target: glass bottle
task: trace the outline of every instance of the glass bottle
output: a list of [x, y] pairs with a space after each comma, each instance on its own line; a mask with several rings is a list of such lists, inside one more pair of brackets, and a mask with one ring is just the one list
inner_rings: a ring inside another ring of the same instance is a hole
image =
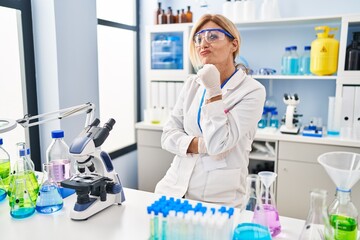
[[154, 14], [154, 24], [159, 24], [159, 16], [161, 13], [161, 9], [162, 11], [161, 6], [161, 2], [158, 2], [158, 7]]
[[179, 23], [180, 15], [180, 10], [177, 10], [177, 13], [174, 17], [174, 23]]
[[55, 212], [60, 210], [63, 206], [63, 202], [62, 197], [59, 191], [57, 183], [54, 180], [52, 175], [53, 171], [49, 171], [52, 167], [52, 163], [45, 163], [43, 167], [44, 171], [45, 176], [46, 174], [46, 179], [41, 185], [36, 204], [36, 209], [38, 212], [47, 214]]
[[283, 75], [287, 75], [289, 74], [288, 59], [290, 57], [290, 53], [291, 49], [290, 47], [286, 47], [285, 50], [285, 52], [282, 57], [281, 68], [281, 74]]
[[181, 15], [180, 13], [179, 23], [186, 23], [187, 21], [186, 14], [184, 9], [181, 9]]
[[0, 201], [6, 198], [7, 192], [9, 186], [10, 174], [10, 157], [7, 151], [2, 147], [3, 143], [3, 140], [0, 136]]
[[[35, 165], [31, 158], [30, 157], [30, 148], [28, 148], [25, 142], [18, 142], [20, 143], [16, 143], [17, 148], [19, 154], [19, 150], [23, 149], [24, 151], [25, 149], [25, 154], [26, 162], [27, 160], [30, 166], [31, 166], [33, 171], [35, 171]], [[20, 157], [20, 155], [17, 156]]]
[[274, 195], [272, 189], [273, 182], [274, 182], [277, 175], [276, 173], [268, 171], [262, 171], [258, 173], [261, 182], [260, 195], [257, 202], [257, 206], [254, 212], [253, 222], [258, 223], [264, 225], [268, 227], [273, 238], [281, 232], [281, 227], [279, 219], [279, 215], [276, 206]]
[[60, 186], [61, 181], [70, 178], [75, 171], [73, 165], [70, 158], [69, 149], [68, 145], [64, 142], [64, 130], [55, 130], [51, 132], [52, 139], [53, 139], [46, 152], [47, 162], [52, 164], [48, 171], [49, 171], [54, 181], [58, 184], [60, 192], [63, 197], [66, 197], [74, 193], [74, 190], [61, 187]]
[[190, 6], [187, 6], [186, 19], [187, 22], [190, 23], [193, 21], [193, 14], [190, 9]]
[[166, 16], [167, 18], [167, 24], [170, 24], [174, 23], [174, 16], [172, 12], [172, 8], [170, 7], [168, 7], [168, 11]]
[[334, 231], [334, 240], [357, 240], [358, 211], [351, 200], [351, 190], [344, 190], [337, 188], [336, 191], [336, 198], [328, 208], [328, 211], [330, 219], [330, 224]]
[[326, 204], [327, 191], [320, 189], [313, 189], [310, 194], [310, 207], [308, 215], [304, 226], [301, 233], [299, 240], [332, 240], [334, 236], [333, 235], [333, 231], [330, 225], [328, 214], [326, 210], [327, 207]]
[[[26, 158], [26, 153], [25, 149], [19, 149], [19, 157], [13, 166], [12, 170], [12, 174], [10, 177], [9, 188], [8, 193], [10, 206], [14, 205], [17, 200], [15, 194], [17, 194], [16, 189], [16, 184], [22, 184], [26, 183], [25, 187], [32, 202], [35, 207], [37, 197], [39, 190], [39, 185], [33, 169], [29, 162]], [[19, 204], [22, 205], [21, 201]]]
[[158, 24], [166, 24], [167, 22], [167, 17], [164, 9], [162, 9], [162, 10], [158, 17]]
[[262, 116], [259, 122], [258, 123], [258, 128], [262, 128], [262, 129], [266, 127], [267, 125], [267, 115], [268, 113], [264, 108]]
[[27, 178], [15, 178], [13, 182], [9, 185], [9, 190], [11, 194], [9, 202], [10, 206], [10, 214], [13, 218], [22, 219], [31, 216], [35, 211], [35, 204], [33, 200], [33, 194], [32, 185], [29, 179]]
[[279, 127], [278, 112], [279, 111], [273, 110], [271, 113], [270, 123], [270, 127], [274, 128], [278, 128]]
[[300, 75], [311, 75], [310, 68], [310, 56], [311, 46], [305, 46], [304, 48], [304, 52], [301, 57], [300, 60], [300, 64], [299, 71]]
[[289, 71], [288, 74], [291, 75], [296, 75], [298, 74], [299, 62], [299, 58], [297, 52], [297, 46], [291, 46], [290, 58], [289, 56], [288, 61], [288, 67]]

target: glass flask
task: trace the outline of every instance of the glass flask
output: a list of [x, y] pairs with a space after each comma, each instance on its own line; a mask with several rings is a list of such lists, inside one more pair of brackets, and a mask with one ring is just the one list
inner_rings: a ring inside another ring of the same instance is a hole
[[260, 181], [259, 176], [256, 174], [249, 174], [246, 179], [246, 193], [244, 197], [243, 209], [245, 210], [252, 211], [254, 212], [258, 194], [259, 196]]
[[327, 208], [326, 203], [327, 191], [320, 189], [313, 189], [310, 194], [310, 207], [308, 215], [304, 226], [301, 233], [299, 240], [330, 240], [334, 239], [333, 231], [330, 225], [328, 214], [326, 208]]
[[12, 205], [14, 201], [16, 201], [14, 194], [15, 194], [16, 190], [16, 184], [17, 180], [22, 180], [20, 179], [26, 180], [26, 188], [30, 198], [32, 201], [34, 206], [35, 206], [37, 197], [39, 190], [39, 185], [33, 169], [31, 165], [31, 164], [26, 157], [26, 152], [24, 149], [20, 149], [19, 152], [19, 157], [18, 159], [13, 166], [12, 173], [10, 177], [9, 190], [8, 189], [9, 202], [10, 206]]
[[30, 192], [28, 188], [29, 184], [26, 178], [18, 178], [10, 184], [9, 188], [12, 193], [9, 201], [10, 205], [10, 215], [14, 218], [20, 219], [28, 217], [32, 215], [35, 211], [35, 205], [31, 198], [31, 196]]
[[357, 240], [358, 211], [354, 205], [351, 200], [351, 190], [343, 190], [337, 187], [336, 192], [336, 198], [328, 208], [328, 212], [330, 219], [330, 224], [334, 231], [334, 240]]
[[6, 198], [7, 191], [9, 183], [10, 177], [10, 157], [6, 150], [2, 147], [3, 141], [3, 140], [0, 136], [0, 201]]
[[44, 173], [46, 177], [45, 181], [41, 185], [36, 204], [36, 209], [38, 212], [47, 214], [55, 212], [60, 210], [63, 206], [63, 200], [58, 188], [58, 186], [54, 179], [50, 170], [51, 169], [53, 164], [51, 163], [46, 163], [43, 165]]
[[272, 236], [273, 237], [277, 235], [281, 232], [281, 228], [278, 211], [277, 210], [274, 195], [271, 187], [272, 187], [274, 181], [277, 175], [276, 173], [268, 171], [263, 171], [258, 173], [261, 183], [260, 193], [254, 213], [253, 222], [263, 225], [268, 227]]
[[[19, 153], [19, 150], [23, 149], [24, 151], [25, 149], [25, 155], [26, 159], [29, 163], [32, 168], [33, 172], [35, 170], [35, 166], [33, 161], [31, 160], [30, 155], [30, 148], [28, 148], [25, 142], [20, 142], [16, 144], [18, 151], [18, 153]], [[18, 154], [18, 157], [20, 157], [20, 155]]]

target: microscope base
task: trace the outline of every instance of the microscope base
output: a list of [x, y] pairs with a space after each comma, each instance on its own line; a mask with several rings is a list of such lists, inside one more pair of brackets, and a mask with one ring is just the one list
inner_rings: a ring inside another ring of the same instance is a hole
[[295, 127], [290, 129], [288, 128], [284, 125], [283, 124], [280, 128], [280, 132], [286, 134], [295, 134], [295, 135], [299, 133], [300, 128], [299, 127]]
[[90, 217], [110, 206], [116, 203], [119, 204], [121, 203], [117, 200], [119, 199], [119, 194], [107, 194], [107, 200], [105, 201], [100, 201], [100, 197], [96, 197], [94, 202], [85, 209], [81, 211], [78, 211], [74, 209], [72, 209], [70, 213], [70, 217], [71, 219], [80, 221], [81, 220], [86, 220]]

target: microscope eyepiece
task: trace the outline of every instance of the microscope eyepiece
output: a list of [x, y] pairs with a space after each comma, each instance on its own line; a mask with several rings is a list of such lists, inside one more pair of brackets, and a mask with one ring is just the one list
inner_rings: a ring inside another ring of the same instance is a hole
[[113, 118], [111, 118], [104, 124], [104, 128], [106, 128], [110, 131], [111, 131], [113, 127], [116, 122]]

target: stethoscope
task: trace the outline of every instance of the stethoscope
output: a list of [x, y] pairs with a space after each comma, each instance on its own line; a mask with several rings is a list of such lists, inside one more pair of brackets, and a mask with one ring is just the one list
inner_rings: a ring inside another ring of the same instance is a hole
[[[197, 123], [202, 134], [202, 129], [200, 123], [201, 112], [201, 108], [203, 104], [206, 91], [206, 89], [204, 89], [204, 93], [203, 91], [202, 97], [200, 101], [198, 112], [197, 121]], [[239, 69], [235, 69], [234, 73], [227, 79], [221, 84], [221, 90], [231, 78], [238, 70]]]

